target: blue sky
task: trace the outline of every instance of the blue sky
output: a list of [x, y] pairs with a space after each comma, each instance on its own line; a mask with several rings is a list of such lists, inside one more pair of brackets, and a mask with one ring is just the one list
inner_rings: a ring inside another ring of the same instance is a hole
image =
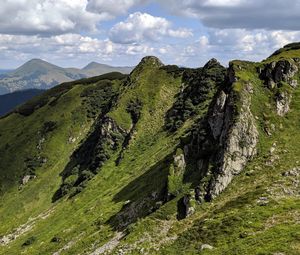
[[300, 40], [300, 0], [187, 0], [34, 0], [2, 0], [0, 12], [0, 69], [14, 68], [33, 58], [41, 58], [52, 63], [66, 67], [82, 67], [92, 61], [120, 66], [135, 65], [146, 55], [154, 55], [158, 57], [165, 63], [196, 67], [204, 65], [210, 58], [216, 58], [226, 66], [231, 59], [244, 59], [254, 61], [258, 61], [265, 58], [278, 48], [288, 43]]

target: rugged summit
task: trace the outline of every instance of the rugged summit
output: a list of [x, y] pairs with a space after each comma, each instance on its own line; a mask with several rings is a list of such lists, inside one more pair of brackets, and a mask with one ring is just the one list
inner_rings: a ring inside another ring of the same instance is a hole
[[151, 56], [143, 58], [138, 66], [128, 75], [113, 73], [62, 84], [31, 100], [0, 120], [0, 190], [1, 194], [0, 215], [0, 254], [195, 254], [299, 254], [300, 170], [299, 122], [300, 101], [299, 79], [300, 61], [300, 49], [296, 43], [275, 52], [270, 58], [258, 63], [234, 60], [225, 68], [215, 59], [210, 60], [203, 68], [191, 69], [163, 64], [158, 58]]

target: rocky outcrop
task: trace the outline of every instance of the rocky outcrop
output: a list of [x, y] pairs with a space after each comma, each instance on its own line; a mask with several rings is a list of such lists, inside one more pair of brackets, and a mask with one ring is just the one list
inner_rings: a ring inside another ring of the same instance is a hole
[[89, 180], [93, 178], [94, 175], [98, 173], [103, 165], [110, 157], [113, 153], [119, 149], [127, 133], [127, 132], [117, 125], [117, 123], [111, 118], [107, 116], [100, 116], [95, 122], [88, 136], [74, 152], [71, 157], [69, 162], [62, 173], [61, 173], [63, 181], [59, 189], [55, 193], [52, 198], [53, 203], [67, 194], [71, 197], [75, 196], [83, 190]]
[[167, 189], [168, 193], [167, 196], [167, 200], [169, 200], [179, 194], [182, 188], [183, 182], [183, 178], [185, 171], [186, 165], [185, 156], [183, 150], [178, 148], [176, 151], [175, 155], [173, 157], [173, 163], [170, 165], [168, 178]]
[[181, 170], [179, 171], [184, 172], [186, 166], [185, 157], [182, 151], [183, 150], [176, 150], [179, 152], [175, 154], [177, 155], [174, 155], [174, 166], [175, 168]]
[[213, 108], [212, 111], [210, 118], [208, 120], [211, 130], [214, 139], [217, 139], [220, 135], [221, 134], [224, 123], [225, 105], [227, 98], [227, 94], [222, 90], [221, 89], [217, 98]]
[[277, 62], [272, 62], [265, 65], [264, 69], [259, 70], [260, 74], [260, 78], [264, 80], [266, 86], [270, 89], [275, 90], [280, 90], [275, 94], [276, 109], [279, 116], [283, 116], [288, 113], [290, 108], [289, 106], [291, 102], [292, 97], [291, 93], [289, 93], [287, 89], [283, 90], [282, 88], [284, 84], [288, 84], [294, 90], [298, 85], [298, 80], [294, 77], [299, 70], [298, 64], [299, 64], [297, 60], [293, 59], [289, 60], [281, 60]]
[[277, 113], [279, 116], [283, 116], [288, 113], [290, 109], [290, 105], [292, 97], [292, 95], [287, 92], [281, 92], [276, 95], [276, 107]]
[[23, 186], [27, 184], [30, 180], [34, 179], [37, 177], [34, 175], [26, 175], [22, 178], [21, 182], [21, 186], [22, 184]]
[[[207, 192], [207, 199], [213, 199], [223, 191], [233, 179], [234, 175], [238, 174], [242, 171], [246, 164], [256, 153], [256, 147], [258, 140], [258, 132], [255, 124], [255, 120], [250, 110], [251, 102], [252, 85], [249, 83], [244, 85], [241, 92], [236, 92], [231, 90], [228, 95], [223, 91], [220, 92], [213, 108], [213, 114], [210, 116], [208, 121], [211, 129], [211, 132], [218, 146], [218, 148], [215, 155], [212, 155], [211, 162], [215, 167], [212, 173], [212, 177]], [[240, 93], [237, 97], [236, 93]]]
[[295, 74], [297, 73], [299, 68], [298, 67], [291, 59], [291, 61], [285, 60], [281, 60], [277, 62], [272, 62], [268, 64], [267, 63], [265, 67], [261, 72], [260, 77], [264, 80], [266, 85], [271, 89], [275, 87], [277, 83], [282, 82], [280, 81], [286, 82], [292, 86], [293, 87], [297, 87], [298, 83], [296, 79], [294, 79]]
[[187, 194], [182, 197], [177, 203], [177, 219], [180, 220], [181, 220], [190, 216], [195, 213], [195, 200], [193, 194], [194, 191], [191, 191], [190, 194]]

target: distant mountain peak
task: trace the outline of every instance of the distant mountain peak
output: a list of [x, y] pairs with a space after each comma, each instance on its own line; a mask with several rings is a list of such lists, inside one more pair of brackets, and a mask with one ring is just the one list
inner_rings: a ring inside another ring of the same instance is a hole
[[101, 64], [97, 62], [93, 61], [94, 62], [91, 62], [83, 68], [81, 69], [83, 70], [87, 70], [97, 68], [102, 66], [106, 66], [108, 65]]

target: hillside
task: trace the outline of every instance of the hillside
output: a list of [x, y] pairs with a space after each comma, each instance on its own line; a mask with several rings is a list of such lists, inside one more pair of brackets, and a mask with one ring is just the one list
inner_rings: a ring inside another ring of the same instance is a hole
[[193, 69], [165, 66], [157, 57], [144, 57], [130, 75], [113, 73], [62, 84], [20, 106], [12, 113], [0, 120], [0, 242], [0, 254], [51, 254], [55, 255], [74, 254], [96, 255], [103, 254], [273, 254], [284, 254], [295, 255], [300, 253], [300, 195], [299, 191], [300, 175], [300, 121], [300, 44], [292, 44], [281, 49], [265, 60], [258, 63], [235, 60], [226, 69], [215, 59], [210, 60], [203, 68]]
[[71, 81], [83, 78], [86, 78], [103, 74], [110, 72], [114, 72], [129, 73], [133, 69], [130, 67], [114, 67], [100, 64], [93, 62], [88, 65], [82, 69], [72, 68], [63, 68], [52, 64], [47, 62], [40, 59], [32, 59], [21, 66], [15, 70], [8, 73], [0, 75], [0, 95], [5, 94], [19, 90], [23, 90], [35, 88], [38, 89], [48, 89], [57, 85], [60, 83], [65, 82]]
[[22, 104], [34, 97], [46, 91], [43, 90], [33, 89], [28, 89], [30, 90], [18, 91], [9, 94], [1, 95], [0, 96], [0, 117], [8, 113], [12, 110], [17, 106]]

